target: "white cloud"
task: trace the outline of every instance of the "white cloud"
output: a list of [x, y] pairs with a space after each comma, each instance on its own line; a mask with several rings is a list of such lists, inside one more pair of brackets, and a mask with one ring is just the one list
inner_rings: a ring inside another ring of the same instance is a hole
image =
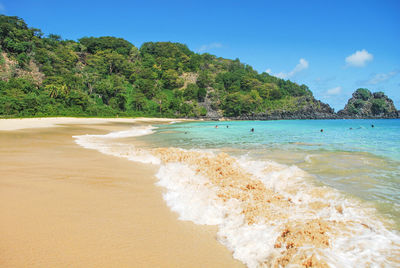
[[341, 93], [342, 88], [341, 86], [337, 86], [339, 87], [332, 88], [326, 91], [326, 94], [331, 95], [337, 95]]
[[346, 58], [345, 60], [348, 66], [363, 67], [367, 64], [366, 63], [373, 60], [373, 55], [369, 53], [364, 49], [360, 51], [357, 51], [351, 55], [347, 57]]
[[383, 73], [377, 74], [371, 78], [371, 79], [366, 82], [366, 84], [373, 85], [375, 85], [381, 83], [390, 79], [395, 76], [400, 72], [398, 71], [394, 71], [387, 73]]
[[222, 44], [220, 43], [213, 43], [209, 44], [206, 44], [201, 46], [198, 50], [198, 52], [203, 52], [210, 49], [217, 48], [221, 48], [222, 46]]
[[269, 68], [265, 70], [266, 73], [271, 74], [272, 72], [273, 71]]
[[4, 12], [6, 10], [5, 6], [1, 3], [0, 4], [0, 12]]
[[[293, 70], [287, 73], [281, 72], [274, 75], [280, 78], [285, 79], [289, 78], [293, 76], [299, 72], [300, 72], [308, 68], [309, 66], [309, 65], [308, 61], [302, 58], [301, 58], [298, 63]], [[269, 71], [271, 70], [269, 69], [268, 69]]]

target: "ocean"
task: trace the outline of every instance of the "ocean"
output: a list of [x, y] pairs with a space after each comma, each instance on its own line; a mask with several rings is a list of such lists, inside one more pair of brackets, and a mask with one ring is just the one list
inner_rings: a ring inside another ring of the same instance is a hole
[[129, 130], [100, 135], [84, 135], [75, 137], [77, 143], [84, 147], [131, 160], [156, 165], [158, 185], [164, 188], [163, 198], [172, 211], [179, 215], [179, 219], [201, 224], [218, 226], [217, 240], [231, 250], [234, 257], [250, 267], [298, 265], [318, 265], [336, 267], [400, 267], [400, 120], [394, 119], [376, 120], [305, 120], [190, 122], [145, 126], [136, 126]]

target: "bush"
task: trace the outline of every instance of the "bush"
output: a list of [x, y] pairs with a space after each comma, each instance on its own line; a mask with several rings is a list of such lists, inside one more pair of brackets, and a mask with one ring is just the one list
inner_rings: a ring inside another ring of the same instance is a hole
[[387, 112], [388, 108], [386, 103], [385, 100], [381, 99], [374, 99], [371, 101], [372, 107], [371, 105], [371, 110], [374, 115], [379, 115], [379, 114]]
[[370, 98], [372, 94], [371, 93], [368, 89], [362, 88], [357, 89], [353, 94], [353, 97], [357, 99], [360, 99], [365, 101], [369, 99]]

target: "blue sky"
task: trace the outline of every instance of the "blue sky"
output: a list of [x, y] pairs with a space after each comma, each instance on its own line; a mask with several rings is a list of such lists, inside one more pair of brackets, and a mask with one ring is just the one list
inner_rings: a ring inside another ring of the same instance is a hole
[[59, 34], [65, 39], [78, 39], [84, 36], [115, 36], [124, 38], [138, 47], [145, 41], [169, 41], [185, 43], [191, 49], [197, 52], [206, 52], [230, 59], [238, 58], [261, 72], [267, 71], [275, 75], [309, 86], [316, 98], [328, 103], [337, 110], [342, 108], [356, 88], [365, 87], [373, 91], [383, 91], [395, 101], [396, 108], [400, 109], [400, 1], [367, 1], [311, 1], [241, 1], [237, 0], [225, 1], [156, 1], [152, 0], [142, 1], [96, 1], [0, 0], [0, 13], [22, 17], [32, 27], [40, 28], [46, 34], [52, 33]]

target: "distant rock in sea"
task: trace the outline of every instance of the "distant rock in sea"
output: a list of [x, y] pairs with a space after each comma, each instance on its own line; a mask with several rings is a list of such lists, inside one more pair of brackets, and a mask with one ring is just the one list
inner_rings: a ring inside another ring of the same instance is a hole
[[363, 88], [359, 88], [354, 92], [346, 105], [343, 110], [338, 111], [338, 117], [343, 118], [400, 118], [400, 111], [397, 110], [393, 103], [393, 101], [382, 92], [376, 92], [372, 93], [367, 89]]

